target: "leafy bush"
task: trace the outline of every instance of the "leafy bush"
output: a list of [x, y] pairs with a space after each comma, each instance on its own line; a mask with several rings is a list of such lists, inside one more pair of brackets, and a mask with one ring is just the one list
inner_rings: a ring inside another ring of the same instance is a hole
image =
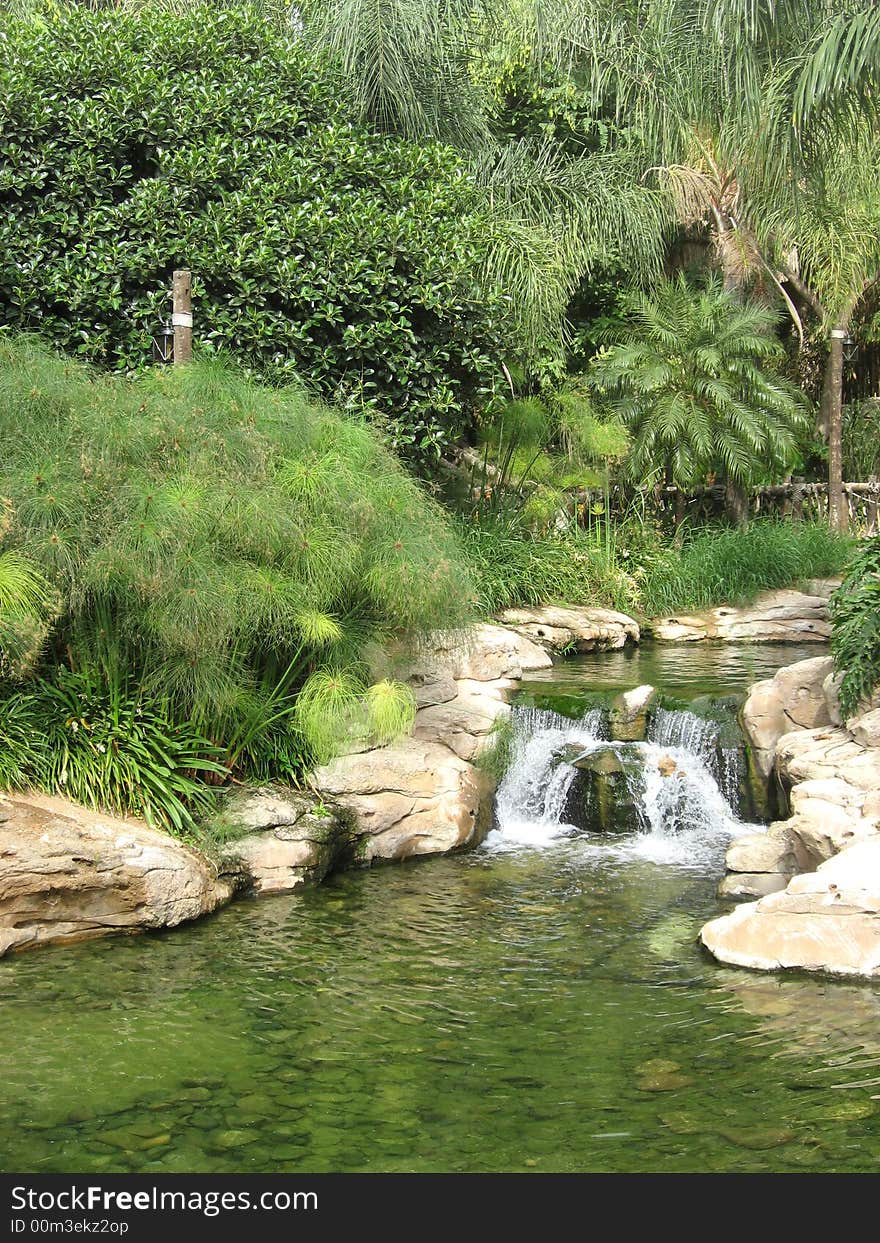
[[485, 224], [460, 156], [440, 145], [412, 146], [357, 124], [332, 72], [289, 33], [248, 7], [203, 4], [179, 14], [157, 11], [96, 13], [58, 8], [45, 20], [5, 20], [0, 38], [0, 313], [11, 326], [34, 331], [88, 360], [136, 370], [149, 361], [151, 333], [170, 310], [166, 302], [174, 267], [192, 267], [198, 342], [225, 349], [275, 382], [302, 374], [324, 395], [384, 422], [396, 447], [415, 454], [433, 455], [461, 428], [470, 400], [496, 369], [505, 330], [505, 302], [484, 288]]
[[58, 594], [60, 614], [38, 672], [45, 682], [21, 691], [39, 698], [69, 692], [79, 677], [120, 714], [148, 701], [162, 705], [155, 728], [180, 727], [211, 744], [202, 754], [245, 776], [295, 779], [313, 760], [326, 758], [343, 735], [354, 731], [385, 739], [411, 720], [412, 704], [402, 689], [381, 681], [371, 689], [374, 650], [386, 639], [463, 622], [470, 614], [475, 588], [442, 513], [381, 444], [374, 431], [315, 403], [294, 388], [265, 389], [218, 360], [152, 372], [134, 381], [97, 375], [27, 339], [0, 338], [0, 494], [9, 498], [8, 549], [28, 559]]
[[686, 536], [681, 548], [665, 543], [641, 552], [638, 575], [640, 608], [646, 616], [656, 616], [690, 608], [705, 608], [724, 603], [746, 604], [763, 590], [790, 586], [799, 580], [841, 573], [851, 553], [853, 542], [822, 524], [800, 524], [758, 519], [745, 530], [724, 527], [704, 528]]
[[844, 411], [842, 433], [843, 469], [844, 479], [851, 481], [866, 481], [872, 476], [880, 475], [880, 401], [876, 397], [849, 404]]
[[831, 599], [830, 610], [832, 626], [831, 648], [836, 671], [843, 675], [839, 693], [843, 718], [852, 717], [869, 698], [880, 682], [880, 536], [875, 536], [863, 542], [853, 559], [846, 578]]
[[162, 701], [131, 693], [125, 684], [107, 684], [99, 669], [89, 666], [80, 672], [56, 669], [51, 680], [42, 679], [0, 701], [0, 782], [5, 788], [38, 787], [88, 805], [118, 813], [136, 812], [153, 825], [182, 834], [191, 824], [193, 815], [205, 814], [212, 806], [210, 788], [196, 778], [208, 774], [228, 776], [226, 768], [218, 762], [221, 752], [189, 726], [169, 718]]

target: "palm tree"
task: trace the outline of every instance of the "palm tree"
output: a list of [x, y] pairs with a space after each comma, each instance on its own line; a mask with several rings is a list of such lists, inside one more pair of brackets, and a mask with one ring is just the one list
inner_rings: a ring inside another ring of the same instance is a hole
[[626, 468], [631, 479], [640, 485], [662, 470], [668, 483], [687, 490], [717, 474], [726, 481], [732, 515], [742, 520], [741, 492], [763, 473], [785, 470], [796, 450], [798, 434], [807, 424], [806, 404], [800, 392], [770, 369], [785, 353], [774, 330], [777, 316], [763, 304], [740, 301], [713, 276], [703, 289], [695, 290], [681, 274], [676, 280], [662, 282], [652, 294], [632, 293], [626, 299], [626, 333], [598, 355], [591, 368], [591, 381], [627, 428], [632, 441]]
[[[415, 136], [454, 137], [455, 120], [476, 158], [499, 214], [493, 271], [525, 308], [529, 331], [562, 320], [567, 296], [597, 255], [627, 254], [640, 281], [655, 277], [666, 234], [665, 204], [685, 227], [704, 226], [728, 289], [757, 285], [781, 299], [803, 341], [805, 320], [811, 317], [828, 344], [820, 429], [828, 440], [830, 508], [833, 526], [846, 525], [840, 473], [841, 341], [875, 277], [871, 228], [828, 227], [831, 182], [844, 218], [865, 217], [860, 204], [874, 201], [877, 161], [853, 162], [853, 130], [873, 115], [880, 75], [880, 7], [872, 0], [492, 0], [300, 0], [305, 37], [330, 48], [341, 58], [365, 115]], [[568, 75], [594, 102], [597, 114], [613, 118], [641, 137], [641, 151], [612, 149], [600, 159], [568, 158], [558, 151], [494, 148], [478, 115], [487, 106], [462, 68], [489, 45]]]

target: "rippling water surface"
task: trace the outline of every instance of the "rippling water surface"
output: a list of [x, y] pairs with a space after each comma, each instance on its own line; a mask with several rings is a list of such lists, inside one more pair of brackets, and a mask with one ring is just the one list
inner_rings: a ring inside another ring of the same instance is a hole
[[307, 893], [237, 903], [207, 920], [163, 934], [101, 941], [16, 956], [0, 961], [0, 1168], [18, 1171], [589, 1171], [880, 1170], [880, 988], [804, 977], [755, 975], [715, 965], [695, 945], [700, 924], [721, 909], [714, 896], [722, 856], [670, 864], [588, 836], [544, 848], [473, 854], [342, 875]]
[[0, 1165], [4, 1169], [72, 1171], [711, 1170], [880, 1170], [880, 992], [870, 986], [751, 975], [711, 964], [693, 944], [700, 922], [715, 910], [714, 878], [603, 853], [584, 840], [549, 851], [473, 855], [340, 876], [306, 895], [240, 903], [201, 923], [161, 935], [97, 942], [20, 956], [0, 962], [0, 1043], [4, 1049]]

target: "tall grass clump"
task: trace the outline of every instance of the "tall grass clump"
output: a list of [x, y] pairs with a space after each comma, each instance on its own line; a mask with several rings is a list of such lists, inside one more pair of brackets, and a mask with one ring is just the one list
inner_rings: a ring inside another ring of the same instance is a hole
[[843, 718], [854, 716], [880, 683], [880, 537], [874, 536], [863, 543], [853, 559], [843, 583], [830, 600], [830, 614], [832, 626], [831, 648], [836, 671], [842, 675], [839, 695]]
[[[97, 775], [125, 750], [124, 734], [149, 711], [156, 715], [149, 748], [166, 786], [171, 773], [218, 781], [225, 775], [296, 780], [311, 763], [328, 758], [346, 733], [385, 739], [406, 728], [414, 713], [411, 697], [394, 683], [374, 682], [371, 655], [386, 639], [459, 624], [471, 611], [475, 588], [443, 514], [366, 426], [341, 416], [292, 387], [269, 391], [218, 359], [151, 373], [133, 382], [96, 374], [49, 351], [35, 339], [0, 337], [0, 494], [8, 499], [5, 551], [21, 559], [56, 598], [55, 619], [37, 657], [18, 684], [7, 670], [0, 728], [10, 738], [38, 699], [57, 726], [30, 743], [53, 757], [27, 762], [21, 776], [70, 791], [88, 752], [93, 774], [77, 778], [78, 797], [100, 790], [99, 803], [146, 812], [175, 827], [185, 823], [186, 789], [166, 801], [132, 770], [117, 782]], [[60, 763], [60, 731], [77, 752], [79, 766]], [[59, 697], [71, 700], [68, 710], [48, 709]], [[87, 745], [108, 730], [103, 750]]]
[[482, 614], [489, 615], [509, 607], [549, 604], [595, 605], [627, 610], [635, 606], [635, 583], [616, 557], [613, 547], [609, 549], [599, 540], [577, 530], [557, 534], [530, 530], [522, 515], [515, 513], [486, 514], [480, 521], [462, 520], [458, 523], [462, 545], [471, 564], [477, 587], [477, 601]]
[[852, 552], [853, 541], [821, 524], [795, 524], [767, 519], [754, 521], [747, 530], [721, 527], [702, 528], [685, 537], [681, 547], [672, 544], [641, 555], [639, 602], [642, 612], [649, 616], [728, 603], [738, 605], [749, 603], [763, 590], [793, 586], [798, 580], [835, 575], [843, 570]]

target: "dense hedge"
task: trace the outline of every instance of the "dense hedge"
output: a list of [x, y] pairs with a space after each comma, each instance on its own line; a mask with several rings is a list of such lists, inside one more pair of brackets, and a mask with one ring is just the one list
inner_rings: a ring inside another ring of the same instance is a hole
[[198, 340], [227, 349], [271, 379], [301, 374], [324, 394], [385, 419], [398, 446], [431, 453], [460, 425], [476, 392], [496, 372], [504, 330], [504, 301], [481, 287], [483, 219], [458, 155], [441, 146], [416, 147], [366, 131], [349, 116], [330, 68], [309, 58], [302, 46], [243, 7], [204, 6], [181, 16], [61, 11], [53, 20], [4, 21], [0, 45], [0, 316], [12, 327], [34, 330], [89, 360], [136, 370], [149, 359], [151, 329], [168, 313], [167, 293], [174, 267], [192, 267]]

